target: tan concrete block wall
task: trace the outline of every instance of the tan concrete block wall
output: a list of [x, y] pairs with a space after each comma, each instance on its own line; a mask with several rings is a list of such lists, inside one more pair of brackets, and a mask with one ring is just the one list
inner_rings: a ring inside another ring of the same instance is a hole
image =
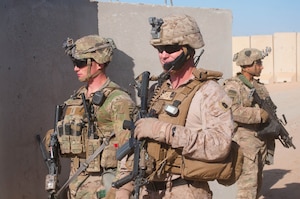
[[296, 81], [296, 65], [297, 61], [296, 46], [297, 46], [296, 39], [296, 33], [274, 33], [274, 76], [275, 82], [289, 82]]

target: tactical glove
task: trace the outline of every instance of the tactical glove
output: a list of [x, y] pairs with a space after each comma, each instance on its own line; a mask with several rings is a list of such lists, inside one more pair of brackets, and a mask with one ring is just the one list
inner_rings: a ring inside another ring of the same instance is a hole
[[265, 123], [268, 119], [269, 118], [269, 114], [263, 109], [260, 109], [261, 123]]
[[280, 132], [280, 124], [277, 122], [273, 120], [268, 124], [268, 125], [261, 130], [257, 132], [258, 137], [265, 139], [272, 138], [272, 139], [277, 138]]
[[172, 124], [160, 121], [156, 118], [143, 118], [138, 120], [135, 124], [135, 128], [134, 135], [137, 139], [146, 138], [150, 138], [156, 140], [156, 141], [165, 143], [170, 144], [172, 140], [172, 135], [171, 137], [172, 131]]

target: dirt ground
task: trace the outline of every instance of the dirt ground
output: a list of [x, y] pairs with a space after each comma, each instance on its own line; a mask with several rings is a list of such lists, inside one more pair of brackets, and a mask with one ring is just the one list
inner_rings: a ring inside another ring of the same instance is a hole
[[265, 166], [264, 173], [262, 193], [261, 199], [300, 199], [300, 131], [299, 133], [300, 125], [300, 83], [279, 83], [281, 84], [266, 85], [274, 102], [277, 105], [278, 109], [277, 113], [278, 117], [285, 113], [287, 121], [286, 129], [293, 138], [293, 142], [297, 149], [283, 147], [279, 141], [276, 142], [275, 159], [274, 164], [270, 166]]
[[[285, 127], [293, 139], [293, 142], [297, 149], [283, 147], [279, 140], [276, 140], [276, 145], [274, 165], [265, 165], [263, 175], [263, 184], [260, 199], [300, 199], [300, 129], [300, 82], [298, 83], [279, 83], [267, 85], [266, 86], [270, 93], [272, 99], [277, 106], [277, 114], [279, 118], [282, 118], [282, 114], [284, 114], [287, 120], [287, 124]], [[214, 182], [211, 183], [211, 188], [214, 194], [214, 199], [235, 198], [236, 188], [235, 184], [229, 187], [223, 187]]]

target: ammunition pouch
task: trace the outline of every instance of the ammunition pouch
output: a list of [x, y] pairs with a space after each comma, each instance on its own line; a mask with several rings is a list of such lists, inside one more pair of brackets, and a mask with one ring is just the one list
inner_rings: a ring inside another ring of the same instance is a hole
[[182, 179], [197, 181], [210, 181], [217, 180], [221, 184], [227, 186], [234, 184], [238, 179], [241, 174], [242, 170], [243, 160], [243, 155], [242, 151], [239, 146], [236, 142], [232, 141], [231, 149], [227, 157], [223, 161], [217, 162], [205, 162], [188, 158], [181, 155], [181, 151], [177, 149], [167, 148], [167, 147], [155, 142], [148, 142], [148, 149], [151, 148], [151, 150], [148, 150], [149, 154], [157, 161], [155, 163], [156, 167], [155, 172], [150, 175], [149, 180], [157, 180], [162, 175], [166, 173], [170, 173], [180, 175]]
[[[102, 143], [102, 139], [98, 138], [99, 139], [87, 139], [86, 142], [86, 158], [87, 158], [93, 154], [100, 146]], [[101, 171], [100, 164], [100, 155], [101, 154], [97, 155], [95, 159], [89, 163], [89, 164], [86, 170], [88, 172], [99, 172]]]
[[116, 158], [116, 152], [118, 148], [118, 142], [116, 138], [115, 137], [111, 139], [109, 143], [104, 149], [102, 153], [101, 160], [101, 167], [106, 168], [116, 168], [118, 162]]
[[[95, 159], [91, 162], [86, 170], [88, 171], [86, 172], [98, 172], [102, 171], [102, 168], [107, 169], [112, 168], [116, 168], [118, 162], [116, 158], [116, 151], [118, 147], [118, 143], [115, 137], [111, 138], [108, 144], [99, 155], [97, 155]], [[102, 144], [105, 139], [101, 138], [97, 138], [99, 139], [87, 139], [86, 142], [86, 147], [87, 145], [86, 152], [86, 158], [87, 158], [93, 154]]]
[[61, 154], [64, 156], [71, 157], [78, 156], [84, 156], [85, 151], [85, 140], [87, 136], [87, 130], [86, 125], [83, 121], [84, 110], [82, 104], [82, 100], [80, 99], [76, 99], [72, 100], [68, 100], [66, 104], [66, 107], [64, 119], [58, 122], [57, 125], [58, 139], [60, 146]]
[[68, 135], [60, 135], [62, 136], [58, 136], [58, 140], [60, 145], [60, 150], [62, 154], [67, 154], [71, 153], [71, 152], [70, 136]]
[[70, 136], [71, 149], [71, 153], [74, 154], [82, 154], [80, 153], [84, 152], [84, 148], [82, 142], [83, 144], [82, 136]]

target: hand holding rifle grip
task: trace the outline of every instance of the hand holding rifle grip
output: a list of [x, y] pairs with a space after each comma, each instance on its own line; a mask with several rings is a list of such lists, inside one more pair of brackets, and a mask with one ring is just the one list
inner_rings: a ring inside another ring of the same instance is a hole
[[[140, 141], [134, 138], [134, 131], [135, 127], [133, 121], [124, 121], [123, 128], [131, 130], [131, 138], [121, 147], [117, 151], [117, 159], [119, 160], [123, 159], [126, 155], [130, 155], [133, 151], [134, 155], [133, 171], [127, 176], [123, 178], [112, 183], [112, 187], [119, 188], [129, 182], [133, 180], [135, 181], [135, 198], [139, 198], [139, 190], [142, 184], [138, 182], [147, 182], [143, 177], [145, 172], [144, 171], [145, 168], [141, 168], [139, 164], [140, 162], [140, 154], [142, 149], [143, 141]], [[140, 97], [141, 103], [140, 109], [138, 115], [137, 120], [148, 116], [148, 96], [149, 78], [150, 74], [147, 70], [141, 74], [141, 81], [136, 83], [138, 91], [138, 96]]]

